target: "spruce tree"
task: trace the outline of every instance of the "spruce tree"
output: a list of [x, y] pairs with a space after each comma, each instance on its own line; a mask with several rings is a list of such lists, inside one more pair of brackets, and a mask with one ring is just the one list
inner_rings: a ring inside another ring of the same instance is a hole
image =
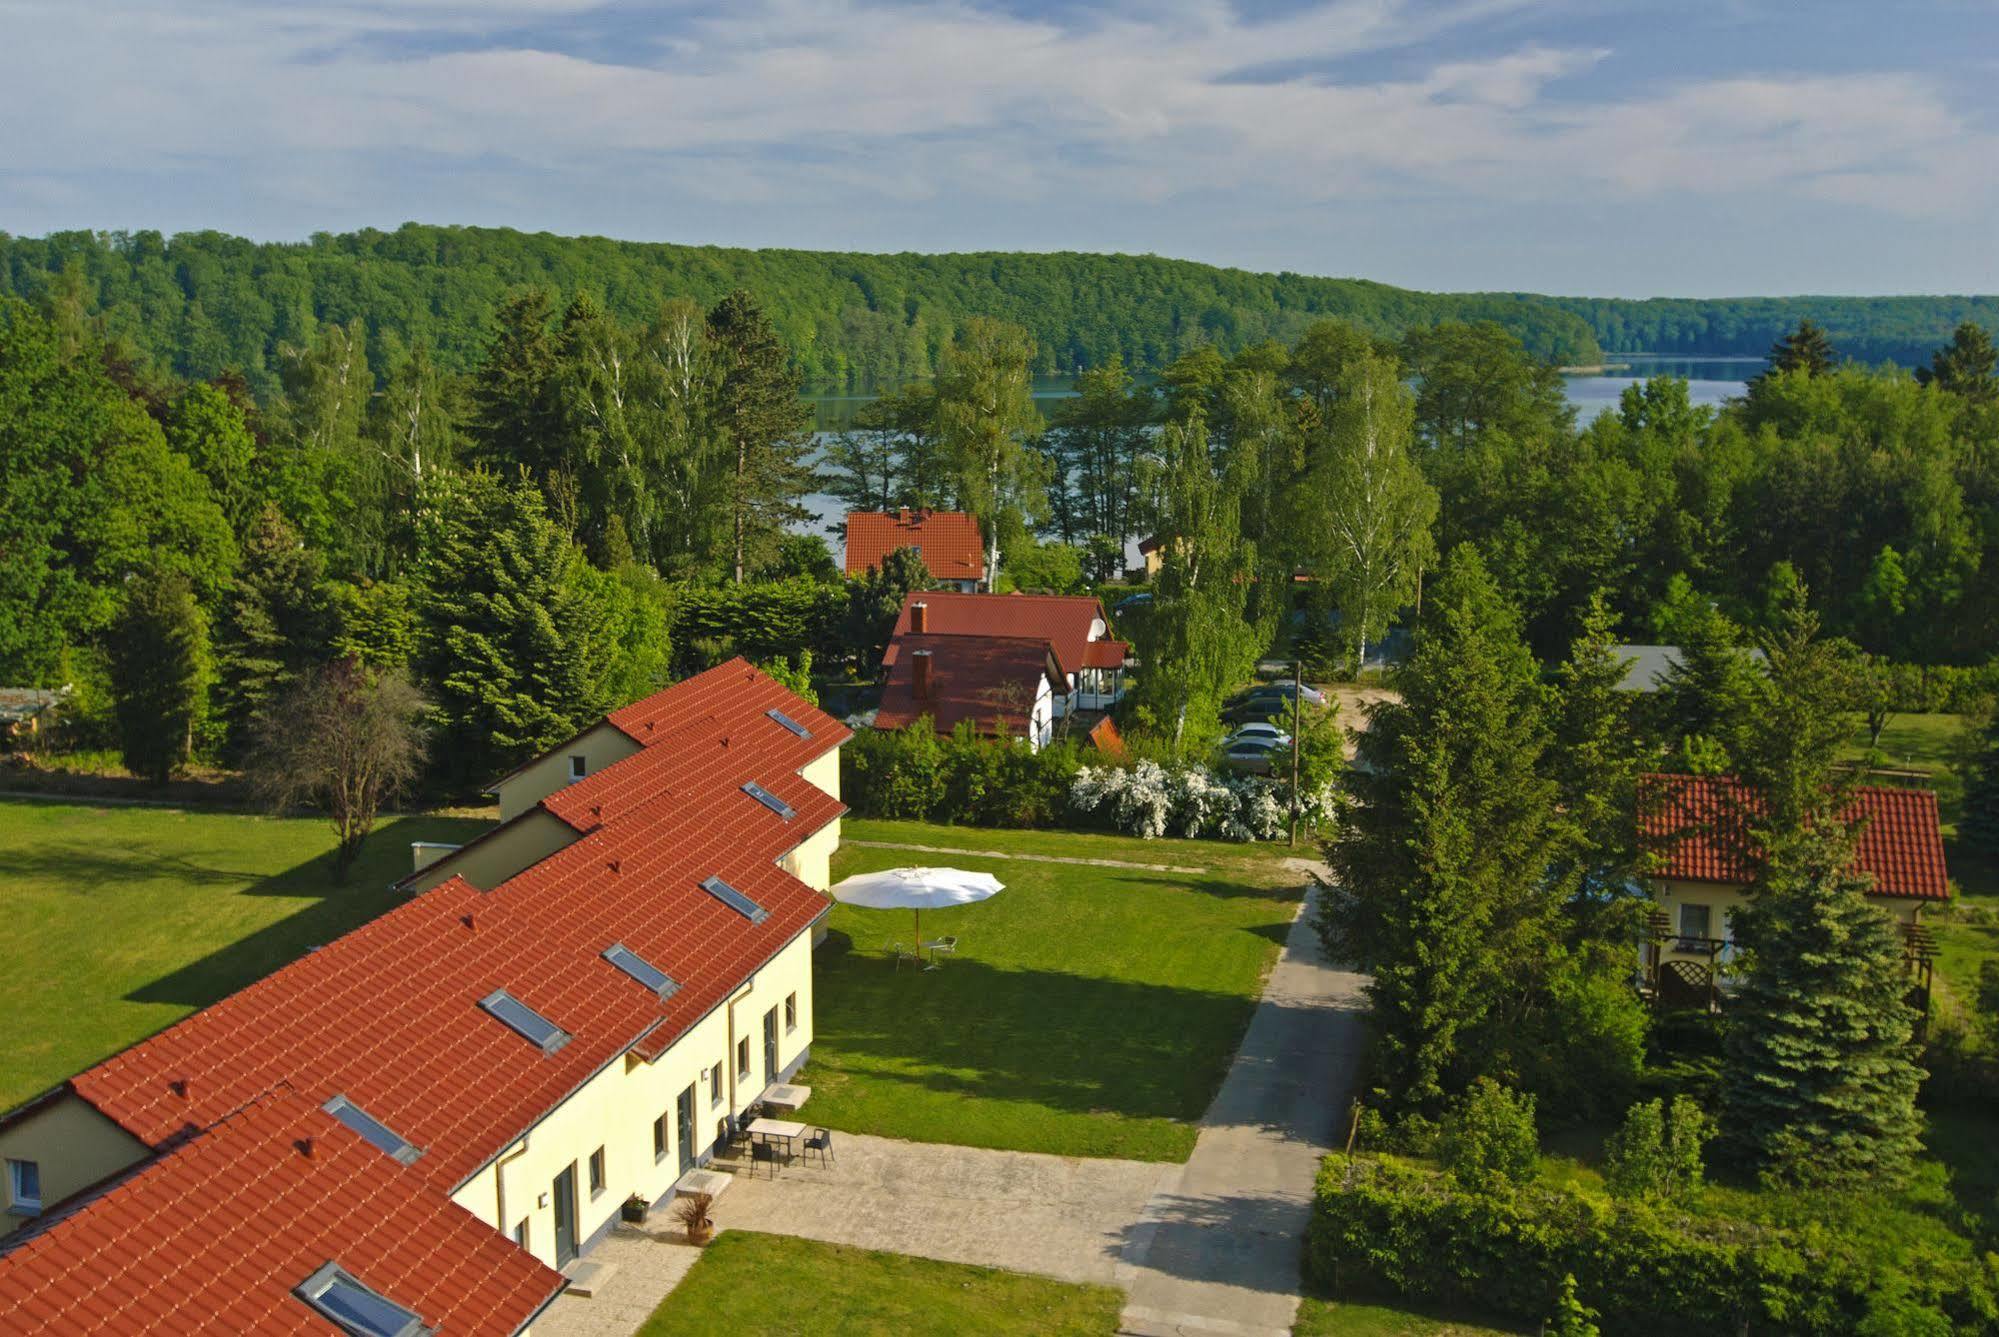
[[1914, 375], [1920, 384], [1929, 385], [1977, 402], [1989, 401], [1999, 396], [1999, 377], [1995, 377], [1995, 368], [1999, 368], [1999, 351], [1995, 350], [1990, 334], [1981, 326], [1967, 319], [1956, 328], [1951, 343], [1935, 352], [1928, 367], [1918, 367]]
[[725, 488], [727, 560], [737, 583], [767, 558], [785, 527], [810, 515], [798, 502], [812, 488], [816, 479], [805, 461], [811, 445], [811, 409], [799, 398], [800, 384], [788, 352], [760, 305], [746, 292], [736, 290], [709, 311], [706, 330], [722, 366], [715, 416], [727, 443]]
[[1480, 1072], [1480, 1056], [1462, 1052], [1464, 1037], [1493, 1014], [1503, 992], [1522, 989], [1521, 971], [1543, 956], [1565, 896], [1549, 875], [1559, 844], [1554, 785], [1539, 773], [1546, 741], [1538, 667], [1522, 639], [1519, 613], [1501, 597], [1477, 550], [1467, 545], [1453, 550], [1429, 593], [1418, 647], [1399, 679], [1403, 701], [1375, 707], [1351, 781], [1358, 803], [1326, 848], [1334, 880], [1320, 903], [1317, 925], [1332, 955], [1371, 969], [1369, 1024], [1376, 1038], [1374, 1065], [1390, 1108], [1436, 1114], [1449, 1093]]
[[1816, 376], [1832, 370], [1838, 356], [1825, 330], [1810, 319], [1801, 319], [1795, 330], [1781, 337], [1772, 345], [1768, 358], [1768, 369], [1758, 377], [1787, 372], [1801, 372], [1807, 375]]
[[472, 380], [470, 433], [473, 459], [503, 473], [524, 467], [540, 482], [560, 465], [561, 422], [557, 386], [558, 355], [550, 330], [551, 300], [542, 288], [527, 288], [510, 295], [496, 312], [485, 354]]
[[187, 578], [176, 571], [152, 568], [130, 578], [119, 614], [106, 639], [122, 759], [129, 771], [163, 785], [190, 760], [195, 730], [202, 715], [211, 674], [208, 625]]
[[423, 670], [444, 723], [438, 750], [457, 781], [485, 781], [569, 736], [614, 703], [601, 699], [605, 667], [612, 650], [599, 606], [579, 568], [583, 558], [548, 516], [540, 494], [524, 481], [508, 486], [481, 472], [456, 479], [438, 506], [439, 521], [419, 557], [417, 579]]
[[238, 571], [225, 594], [215, 636], [218, 677], [217, 703], [225, 738], [224, 755], [240, 758], [261, 718], [306, 670], [329, 659], [336, 625], [320, 555], [308, 547], [274, 506], [266, 506], [246, 538]]
[[1591, 882], [1617, 886], [1627, 881], [1635, 856], [1632, 813], [1641, 746], [1634, 718], [1633, 695], [1619, 689], [1630, 662], [1614, 654], [1614, 618], [1602, 591], [1592, 593], [1567, 661], [1558, 669], [1548, 770], [1556, 784], [1572, 851], [1569, 857]]
[[1835, 768], [1840, 749], [1852, 731], [1846, 656], [1824, 639], [1800, 592], [1763, 644], [1769, 665], [1765, 684], [1738, 731], [1742, 807], [1720, 832], [1739, 841], [1754, 872], [1747, 905], [1733, 915], [1734, 934], [1751, 961], [1743, 988], [1730, 1004], [1731, 1024], [1721, 1086], [1724, 1138], [1736, 1158], [1776, 1181], [1840, 1188], [1900, 1178], [1918, 1149], [1922, 1122], [1914, 1103], [1921, 1077], [1901, 941], [1891, 918], [1864, 899], [1872, 880], [1852, 868], [1858, 830], [1850, 774]]

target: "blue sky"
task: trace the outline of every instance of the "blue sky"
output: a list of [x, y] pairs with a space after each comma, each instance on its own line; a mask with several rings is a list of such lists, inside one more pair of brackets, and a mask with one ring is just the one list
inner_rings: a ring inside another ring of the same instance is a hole
[[415, 219], [686, 242], [870, 250], [1072, 250], [1152, 252], [1253, 268], [1355, 276], [1432, 289], [1515, 289], [1612, 295], [1999, 291], [1999, 0], [1604, 2], [1328, 0], [1170, 0], [1114, 5], [1012, 0], [600, 4], [587, 0], [204, 0], [0, 0], [0, 229], [27, 235], [63, 228], [215, 228], [272, 240]]

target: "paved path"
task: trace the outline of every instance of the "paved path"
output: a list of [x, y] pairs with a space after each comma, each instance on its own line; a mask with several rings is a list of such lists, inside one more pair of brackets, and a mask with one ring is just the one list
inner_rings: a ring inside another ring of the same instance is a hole
[[844, 845], [866, 848], [900, 850], [984, 858], [1163, 871], [1185, 874], [1200, 874], [1214, 871], [1208, 867], [1150, 863], [1108, 858], [1051, 855], [1034, 853], [938, 846], [916, 843], [854, 839], [843, 839]]
[[1300, 912], [1231, 1070], [1205, 1118], [1191, 1160], [1168, 1173], [1142, 1215], [1115, 1275], [1130, 1292], [1121, 1331], [1134, 1334], [1235, 1334], [1246, 1337], [1288, 1333], [1296, 1315], [1302, 1242], [1318, 1160], [1334, 1143], [1361, 1046], [1364, 977], [1335, 968], [1325, 960], [1307, 913]]

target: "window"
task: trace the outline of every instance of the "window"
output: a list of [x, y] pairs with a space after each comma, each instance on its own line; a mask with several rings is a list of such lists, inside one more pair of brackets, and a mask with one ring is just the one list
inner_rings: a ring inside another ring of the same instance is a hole
[[711, 1106], [721, 1105], [723, 1098], [723, 1064], [719, 1062], [708, 1069], [708, 1076], [710, 1091]]
[[719, 900], [748, 919], [754, 924], [761, 924], [768, 916], [765, 910], [718, 876], [710, 876], [701, 883], [702, 887]]
[[744, 1036], [738, 1041], [736, 1060], [736, 1077], [739, 1082], [747, 1080], [750, 1075], [751, 1050], [749, 1036]]
[[529, 1248], [529, 1240], [530, 1218], [523, 1217], [517, 1224], [513, 1232], [513, 1238], [516, 1244], [525, 1251]]
[[787, 1034], [795, 1031], [797, 1024], [797, 996], [795, 992], [787, 994], [784, 1004], [784, 1020], [785, 1030]]
[[1705, 950], [1706, 943], [1693, 941], [1711, 937], [1711, 907], [1704, 904], [1682, 903], [1679, 907], [1680, 950]]
[[667, 1117], [663, 1114], [653, 1121], [653, 1146], [656, 1163], [666, 1157], [668, 1146]]
[[380, 1150], [405, 1165], [412, 1163], [422, 1155], [421, 1150], [355, 1105], [344, 1095], [335, 1095], [322, 1109]]
[[605, 959], [629, 976], [657, 994], [662, 1000], [670, 998], [680, 987], [672, 978], [621, 943], [615, 943], [602, 954]]
[[497, 990], [480, 1001], [480, 1006], [490, 1014], [536, 1045], [546, 1054], [552, 1054], [568, 1043], [572, 1036], [504, 990]]
[[782, 711], [772, 708], [766, 712], [769, 718], [802, 739], [809, 739], [811, 734], [809, 729]]
[[336, 1264], [329, 1262], [307, 1279], [295, 1293], [316, 1311], [346, 1332], [361, 1337], [420, 1337], [435, 1331], [423, 1325], [417, 1314], [372, 1290]]
[[605, 1167], [605, 1148], [601, 1146], [591, 1154], [588, 1162], [589, 1172], [589, 1191], [593, 1199], [600, 1195], [604, 1190], [606, 1182]]
[[8, 1175], [9, 1209], [12, 1214], [20, 1216], [37, 1216], [43, 1207], [38, 1161], [9, 1159], [6, 1163]]
[[782, 819], [788, 821], [795, 815], [795, 809], [779, 797], [754, 781], [745, 783], [742, 787], [743, 791], [774, 812]]
[[587, 773], [587, 758], [580, 754], [572, 754], [569, 758], [569, 773], [572, 780], [584, 778]]

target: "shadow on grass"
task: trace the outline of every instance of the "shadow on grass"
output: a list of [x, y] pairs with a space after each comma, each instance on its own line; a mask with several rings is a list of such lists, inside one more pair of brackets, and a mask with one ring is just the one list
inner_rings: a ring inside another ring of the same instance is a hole
[[84, 896], [95, 894], [101, 887], [140, 875], [185, 882], [198, 886], [228, 885], [258, 878], [256, 871], [233, 870], [202, 863], [186, 856], [148, 852], [123, 852], [100, 843], [89, 844], [75, 842], [0, 850], [0, 879], [13, 878], [46, 880], [60, 885], [67, 893]]
[[[896, 967], [884, 954], [857, 953], [836, 933], [817, 957], [816, 1062], [843, 1069], [855, 1080], [871, 1085], [902, 1085], [951, 1095], [1030, 1104], [1065, 1113], [1197, 1121], [1208, 1111], [1258, 1007], [1258, 1000], [1218, 992], [1033, 969], [1001, 969], [973, 959], [955, 958], [934, 971]], [[1287, 1135], [1310, 1137], [1311, 1129], [1278, 1128]]]
[[1225, 1283], [1248, 1290], [1283, 1295], [1297, 1293], [1303, 1237], [1311, 1212], [1309, 1194], [1278, 1195], [1245, 1193], [1214, 1197], [1167, 1193], [1153, 1197], [1143, 1220], [1124, 1228], [1122, 1256], [1126, 1262], [1177, 1280]]
[[[410, 869], [410, 843], [419, 840], [464, 841], [491, 824], [474, 819], [407, 816], [390, 821], [372, 833], [345, 882], [334, 882], [330, 855], [323, 854], [253, 882], [240, 895], [314, 898], [300, 910], [183, 966], [125, 995], [128, 1001], [202, 1008], [281, 968], [313, 948], [328, 943], [407, 900], [406, 894], [393, 890], [391, 883]], [[132, 864], [126, 860], [115, 875], [131, 876]], [[214, 882], [245, 875], [215, 874]]]

